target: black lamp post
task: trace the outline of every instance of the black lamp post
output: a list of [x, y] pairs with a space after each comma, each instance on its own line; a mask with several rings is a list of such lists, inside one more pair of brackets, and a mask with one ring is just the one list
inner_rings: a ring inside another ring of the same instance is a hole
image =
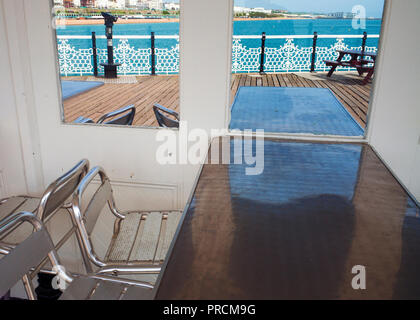
[[118, 18], [108, 13], [104, 12], [101, 12], [102, 16], [103, 16], [105, 21], [107, 42], [108, 58], [108, 62], [106, 63], [101, 63], [101, 64], [104, 68], [105, 74], [105, 78], [117, 78], [117, 67], [121, 64], [116, 64], [114, 63], [113, 52], [113, 40], [112, 42], [113, 35], [113, 31], [112, 31], [114, 23], [118, 20]]

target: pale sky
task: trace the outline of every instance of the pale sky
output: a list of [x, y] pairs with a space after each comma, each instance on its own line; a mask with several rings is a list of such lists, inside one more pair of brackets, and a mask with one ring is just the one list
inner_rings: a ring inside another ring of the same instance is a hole
[[366, 7], [367, 17], [381, 17], [385, 0], [235, 0], [235, 6], [254, 7], [263, 7], [267, 9], [285, 9], [296, 12], [317, 12], [321, 13], [334, 12], [351, 12], [354, 5], [362, 5]]

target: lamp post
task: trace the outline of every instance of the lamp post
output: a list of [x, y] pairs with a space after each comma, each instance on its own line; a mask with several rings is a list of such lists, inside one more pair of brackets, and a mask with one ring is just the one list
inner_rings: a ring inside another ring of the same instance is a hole
[[116, 64], [114, 63], [113, 52], [113, 29], [114, 21], [115, 23], [118, 19], [118, 18], [108, 13], [104, 12], [101, 12], [102, 16], [104, 17], [106, 29], [105, 28], [107, 40], [108, 62], [106, 63], [102, 63], [100, 64], [104, 67], [105, 77], [106, 78], [117, 78], [117, 67], [121, 64]]

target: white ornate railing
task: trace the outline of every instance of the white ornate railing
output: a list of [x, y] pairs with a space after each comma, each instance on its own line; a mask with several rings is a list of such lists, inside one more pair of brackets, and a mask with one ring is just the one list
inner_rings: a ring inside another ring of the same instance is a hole
[[[313, 46], [300, 46], [296, 44], [296, 40], [305, 39], [313, 39], [313, 35], [299, 35], [271, 36], [267, 35], [266, 39], [264, 72], [299, 72], [310, 71], [312, 58]], [[246, 36], [239, 35], [233, 37], [232, 60], [232, 72], [236, 73], [251, 72], [259, 72], [260, 68], [261, 47], [248, 47], [243, 44], [243, 40], [260, 40], [261, 36], [248, 35]], [[316, 71], [324, 71], [330, 69], [325, 65], [324, 60], [335, 60], [338, 56], [337, 50], [342, 49], [346, 49], [361, 50], [361, 42], [359, 46], [350, 46], [345, 43], [345, 39], [359, 39], [362, 41], [363, 35], [318, 35], [318, 44], [322, 38], [336, 41], [328, 46], [317, 45], [316, 49], [315, 68]], [[377, 46], [365, 46], [365, 52], [377, 52]], [[269, 40], [276, 40], [281, 43], [276, 46], [270, 46]], [[378, 39], [380, 35], [369, 35], [369, 39]], [[336, 70], [350, 70], [351, 68], [345, 67], [341, 67]]]
[[[313, 35], [274, 36], [266, 35], [264, 72], [301, 72], [310, 70], [313, 50], [312, 46], [301, 46], [296, 43], [303, 39], [312, 39]], [[142, 75], [151, 73], [151, 58], [152, 50], [148, 46], [138, 47], [132, 42], [144, 40], [150, 40], [151, 36], [141, 36], [126, 35], [122, 36], [114, 36], [114, 54], [115, 62], [122, 64], [118, 69], [119, 74], [127, 75], [131, 74]], [[65, 75], [93, 75], [93, 48], [82, 46], [76, 42], [82, 40], [86, 41], [90, 40], [91, 36], [58, 36], [58, 51], [60, 66], [60, 74]], [[260, 35], [237, 35], [233, 37], [232, 58], [232, 73], [248, 73], [260, 71], [261, 47], [247, 46], [244, 42], [261, 39]], [[325, 65], [324, 60], [335, 60], [338, 56], [337, 49], [361, 49], [361, 46], [349, 46], [344, 39], [360, 39], [360, 45], [363, 35], [318, 35], [319, 43], [316, 48], [315, 71], [324, 71], [328, 69]], [[179, 35], [155, 36], [155, 40], [172, 40], [171, 45], [160, 48], [156, 47], [155, 52], [156, 60], [155, 69], [157, 74], [174, 74], [179, 72]], [[97, 48], [98, 64], [106, 62], [107, 58], [107, 51], [104, 44], [104, 49]], [[365, 46], [366, 52], [373, 52], [377, 51], [377, 46]], [[322, 46], [319, 39], [330, 39], [327, 45]], [[380, 35], [369, 35], [369, 39], [377, 39]], [[348, 70], [351, 68], [341, 67], [336, 70]], [[105, 36], [96, 36], [96, 39], [106, 39]], [[276, 45], [272, 45], [270, 40], [275, 40]], [[99, 66], [99, 71], [104, 70]]]
[[[150, 36], [136, 36], [128, 35], [126, 36], [114, 36], [114, 61], [121, 64], [118, 68], [118, 73], [124, 75], [131, 74], [142, 75], [151, 73], [151, 48], [139, 48], [129, 42], [135, 40], [150, 40]], [[79, 40], [91, 40], [91, 36], [57, 36], [58, 40], [58, 52], [60, 67], [60, 73], [65, 76], [72, 75], [89, 75], [93, 74], [93, 52], [92, 48], [87, 49], [83, 48], [78, 48], [78, 46], [72, 42]], [[175, 44], [170, 47], [155, 49], [156, 61], [156, 73], [163, 74], [173, 74], [179, 72], [179, 36], [155, 36], [156, 40], [161, 39], [174, 40]], [[98, 64], [99, 72], [103, 71], [103, 67], [99, 64], [107, 62], [107, 48], [97, 48]], [[106, 36], [96, 36], [96, 39], [106, 39]]]

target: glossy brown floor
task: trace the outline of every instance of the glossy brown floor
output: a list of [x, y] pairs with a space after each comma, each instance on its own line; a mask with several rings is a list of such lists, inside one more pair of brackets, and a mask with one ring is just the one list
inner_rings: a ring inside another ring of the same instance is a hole
[[[85, 93], [68, 99], [64, 101], [64, 113], [66, 122], [71, 122], [80, 116], [88, 117], [96, 121], [102, 115], [130, 104], [136, 105], [136, 113], [134, 124], [140, 126], [158, 126], [152, 110], [153, 103], [158, 103], [179, 112], [179, 76], [137, 76], [137, 84], [107, 84]], [[353, 73], [336, 73], [332, 78], [327, 79], [324, 73], [309, 74], [305, 73], [291, 74], [282, 73], [265, 75], [253, 74], [236, 74], [232, 76], [231, 97], [232, 103], [239, 86], [270, 86], [303, 87], [318, 87], [331, 89], [353, 117], [364, 127], [366, 122], [371, 85], [362, 86], [362, 79]], [[83, 80], [87, 77], [67, 77], [62, 79]]]
[[[378, 158], [368, 145], [311, 143], [266, 140], [264, 144], [264, 172], [260, 175], [246, 175], [246, 164], [205, 165], [173, 248], [157, 288], [157, 299], [379, 299], [420, 298], [420, 252], [417, 247], [420, 242], [420, 222], [419, 209]], [[352, 285], [354, 266], [364, 266], [366, 271], [366, 290], [355, 290]]]

